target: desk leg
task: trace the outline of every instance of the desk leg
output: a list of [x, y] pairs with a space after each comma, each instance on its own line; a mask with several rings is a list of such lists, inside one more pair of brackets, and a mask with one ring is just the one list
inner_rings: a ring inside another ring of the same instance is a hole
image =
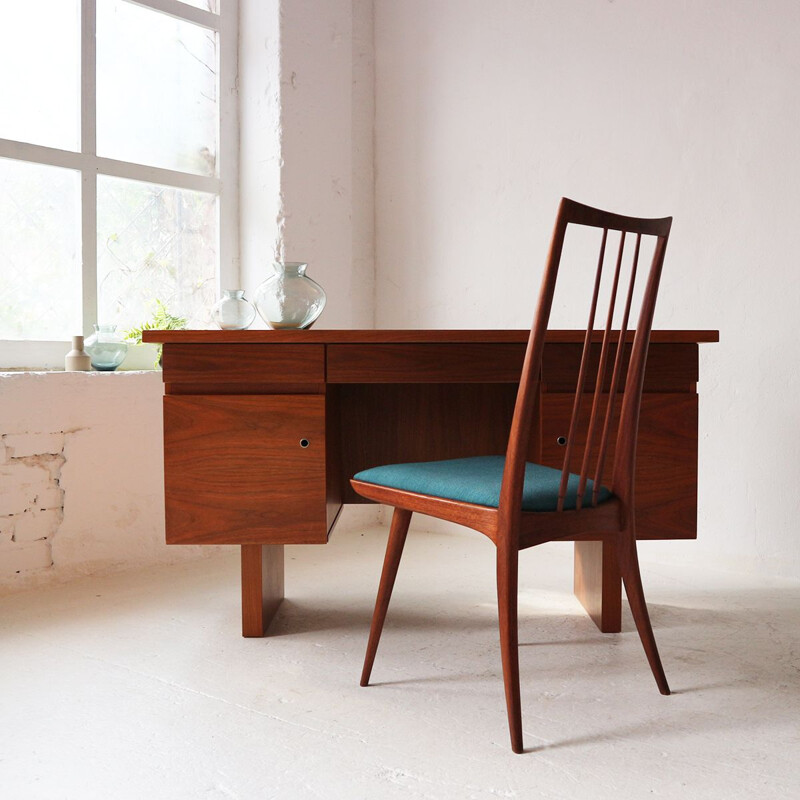
[[611, 633], [621, 631], [621, 609], [622, 591], [621, 580], [614, 543], [599, 541], [576, 541], [574, 559], [574, 592], [577, 597], [591, 618], [602, 632]]
[[242, 637], [263, 637], [284, 596], [284, 545], [241, 545], [242, 622]]

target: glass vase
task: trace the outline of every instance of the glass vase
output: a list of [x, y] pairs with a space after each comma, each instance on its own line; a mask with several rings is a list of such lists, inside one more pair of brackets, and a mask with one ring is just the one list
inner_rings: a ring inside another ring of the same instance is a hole
[[110, 324], [94, 324], [95, 332], [86, 340], [85, 349], [91, 360], [92, 367], [99, 371], [113, 371], [123, 363], [128, 351], [128, 345], [116, 331], [116, 325]]
[[256, 290], [255, 305], [261, 317], [272, 329], [302, 329], [309, 328], [324, 310], [327, 296], [321, 286], [305, 275], [307, 264], [302, 262], [274, 262], [273, 267], [275, 274], [265, 280]]
[[214, 321], [221, 330], [245, 330], [251, 325], [256, 315], [256, 311], [252, 304], [244, 297], [244, 290], [235, 289], [233, 290], [223, 290], [222, 297], [214, 307], [212, 313]]

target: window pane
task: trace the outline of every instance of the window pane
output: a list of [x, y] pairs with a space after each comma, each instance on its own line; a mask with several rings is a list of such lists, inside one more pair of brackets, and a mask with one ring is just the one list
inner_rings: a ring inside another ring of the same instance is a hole
[[80, 177], [76, 171], [0, 158], [0, 330], [0, 339], [65, 340], [82, 332], [81, 317], [82, 288], [81, 271]]
[[217, 77], [216, 32], [119, 0], [98, 0], [97, 39], [97, 135], [98, 155], [203, 175], [215, 175], [217, 115]]
[[2, 4], [2, 44], [0, 50], [0, 137], [64, 149], [77, 150], [79, 146], [80, 96], [80, 31], [79, 0], [26, 0]]
[[217, 251], [217, 199], [215, 195], [99, 175], [98, 180], [98, 321], [115, 323], [123, 330], [140, 324], [151, 317], [157, 300], [165, 304], [170, 313], [188, 318], [188, 327], [207, 327], [216, 295]]

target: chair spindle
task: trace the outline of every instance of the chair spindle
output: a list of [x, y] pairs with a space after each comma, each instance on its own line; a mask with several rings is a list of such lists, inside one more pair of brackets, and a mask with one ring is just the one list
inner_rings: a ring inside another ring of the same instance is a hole
[[589, 316], [584, 341], [575, 397], [566, 446], [557, 503], [557, 511], [563, 511], [570, 471], [570, 462], [574, 440], [576, 434], [583, 390], [588, 364], [594, 327], [594, 323], [600, 288], [608, 233], [608, 228], [604, 226], [602, 237]]
[[616, 356], [609, 392], [608, 402], [597, 461], [595, 475], [593, 480], [592, 505], [596, 505], [601, 484], [613, 414], [616, 395], [624, 362], [626, 346], [625, 342], [627, 335], [628, 325], [636, 279], [641, 240], [641, 233], [637, 233], [627, 296], [623, 316], [621, 323]]
[[576, 509], [578, 510], [582, 507], [583, 497], [585, 491], [597, 419], [598, 419], [611, 335], [611, 331], [625, 243], [626, 232], [622, 230], [609, 303], [606, 324], [601, 347], [601, 351], [596, 378], [595, 388], [580, 474], [576, 500]]

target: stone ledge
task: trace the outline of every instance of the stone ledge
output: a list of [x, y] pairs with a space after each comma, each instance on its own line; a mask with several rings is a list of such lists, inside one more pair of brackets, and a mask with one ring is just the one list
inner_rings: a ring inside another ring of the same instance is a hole
[[52, 376], [56, 375], [67, 376], [107, 376], [161, 374], [161, 370], [154, 369], [138, 370], [96, 371], [73, 371], [38, 369], [21, 369], [8, 369], [0, 370], [0, 379], [5, 378], [14, 378], [20, 376]]

